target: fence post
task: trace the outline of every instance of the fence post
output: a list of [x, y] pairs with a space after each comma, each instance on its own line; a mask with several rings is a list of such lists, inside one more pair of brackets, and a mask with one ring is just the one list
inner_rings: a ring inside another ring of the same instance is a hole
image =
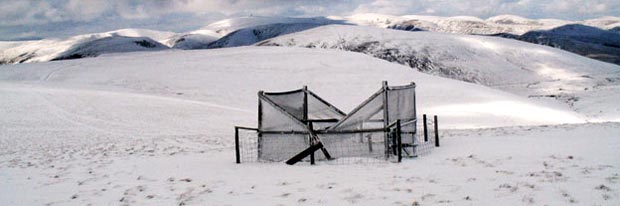
[[437, 115], [434, 115], [434, 122], [435, 142], [435, 146], [438, 147], [440, 146], [439, 140], [438, 127]]
[[239, 139], [239, 128], [237, 127], [235, 127], [235, 147], [236, 159], [236, 163], [239, 164], [241, 163], [240, 156]]
[[423, 114], [423, 129], [424, 141], [427, 142], [428, 140], [427, 122], [427, 119], [426, 114]]
[[397, 143], [397, 147], [398, 153], [397, 151], [398, 157], [398, 162], [400, 163], [402, 160], [402, 142], [401, 131], [401, 127], [400, 120], [397, 120], [396, 127], [396, 133]]

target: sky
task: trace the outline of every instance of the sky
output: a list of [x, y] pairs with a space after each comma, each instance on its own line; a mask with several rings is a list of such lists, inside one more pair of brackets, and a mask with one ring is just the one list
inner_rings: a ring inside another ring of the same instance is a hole
[[0, 0], [0, 40], [23, 40], [67, 36], [86, 33], [102, 32], [125, 28], [140, 28], [180, 32], [195, 30], [217, 20], [246, 16], [282, 16], [301, 17], [337, 15], [343, 16], [361, 13], [377, 13], [393, 15], [411, 15], [461, 16], [465, 15], [483, 18], [504, 14], [518, 15], [529, 18], [552, 18], [570, 20], [581, 20], [606, 16], [620, 16], [620, 0], [339, 0], [170, 0]]

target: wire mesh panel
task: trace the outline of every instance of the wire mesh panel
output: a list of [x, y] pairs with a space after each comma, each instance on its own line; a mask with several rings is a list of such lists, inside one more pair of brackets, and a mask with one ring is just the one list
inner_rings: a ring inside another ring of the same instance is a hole
[[436, 147], [435, 132], [435, 122], [431, 119], [422, 118], [426, 120], [427, 121], [422, 121], [422, 123], [420, 126], [419, 130], [422, 131], [418, 136], [417, 134], [416, 141], [417, 143], [414, 150], [414, 155], [416, 156], [420, 156], [425, 155], [429, 153]]
[[[331, 156], [335, 158], [332, 163], [344, 164], [351, 163], [369, 163], [381, 161], [385, 161], [386, 159], [384, 132], [360, 132], [356, 133], [332, 133], [318, 134], [324, 146], [329, 152]], [[325, 159], [322, 153], [317, 152], [316, 158], [319, 160]]]
[[[325, 131], [321, 131], [317, 135], [324, 147], [334, 159], [324, 162], [331, 164], [381, 163], [391, 161], [396, 162], [398, 157], [416, 157], [428, 154], [436, 147], [436, 121], [428, 119], [421, 124], [415, 130], [424, 132], [416, 133], [403, 130], [401, 128], [411, 128], [411, 125], [417, 125], [412, 121], [403, 123], [391, 124], [384, 130]], [[238, 157], [241, 162], [284, 162], [309, 147], [311, 141], [308, 133], [298, 132], [279, 133], [269, 132], [261, 132], [257, 129], [247, 128], [236, 128], [236, 135]], [[320, 149], [314, 152], [315, 161], [328, 160]], [[310, 162], [311, 158], [307, 156], [301, 162]], [[426, 122], [426, 128], [423, 127]]]
[[403, 156], [414, 156], [415, 152], [414, 150], [419, 141], [417, 137], [417, 131], [418, 131], [416, 127], [417, 123], [417, 120], [413, 119], [415, 120], [406, 121], [401, 123], [400, 133], [401, 143], [402, 144], [404, 145], [402, 149], [404, 153]]
[[266, 133], [262, 133], [259, 138], [258, 149], [258, 159], [262, 161], [270, 161], [279, 162], [287, 160], [310, 146], [308, 134], [288, 134]]
[[258, 130], [249, 128], [236, 127], [235, 130], [236, 153], [237, 163], [246, 162], [254, 162], [258, 161]]

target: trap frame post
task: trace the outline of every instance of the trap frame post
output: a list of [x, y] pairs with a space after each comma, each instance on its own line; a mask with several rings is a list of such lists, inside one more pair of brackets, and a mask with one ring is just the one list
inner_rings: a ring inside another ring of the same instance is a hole
[[415, 119], [414, 125], [413, 128], [414, 133], [415, 134], [411, 135], [411, 140], [412, 144], [415, 144], [417, 140], [417, 136], [418, 132], [417, 126], [418, 122], [417, 115], [416, 90], [416, 86], [415, 82], [412, 82], [409, 84], [413, 86], [413, 116]]
[[437, 115], [434, 115], [434, 122], [435, 142], [435, 146], [438, 147], [440, 146], [439, 140], [438, 127]]
[[263, 92], [262, 90], [258, 92], [258, 128], [257, 126], [258, 131], [257, 138], [258, 136], [257, 143], [257, 158], [260, 159], [262, 155], [262, 141], [263, 143], [262, 135], [262, 131], [261, 133], [262, 128], [263, 110], [261, 100], [261, 96], [265, 95], [264, 94], [264, 90]]
[[[302, 121], [307, 125], [309, 130], [313, 130], [313, 126], [311, 122], [308, 121], [309, 117], [308, 116], [308, 90], [306, 85], [304, 85], [302, 89], [303, 93], [303, 97], [302, 114]], [[315, 163], [315, 157], [314, 150], [310, 155], [310, 161], [311, 165], [314, 165]], [[308, 138], [308, 140], [309, 146], [312, 146], [312, 137], [309, 133]]]
[[236, 163], [239, 164], [241, 163], [240, 157], [240, 153], [239, 136], [239, 128], [235, 126], [235, 147], [236, 159]]
[[426, 114], [423, 114], [423, 129], [424, 141], [427, 142], [428, 142], [428, 136], [427, 123], [427, 119]]
[[[311, 165], [314, 165], [315, 163], [315, 151], [311, 151], [313, 152], [310, 155], [310, 161]], [[309, 134], [308, 137], [309, 142], [309, 146], [312, 146], [313, 139], [311, 134]], [[308, 126], [309, 130], [313, 131], [313, 127], [312, 122], [308, 122]]]
[[[388, 109], [388, 82], [383, 80], [382, 84], [383, 92], [382, 91], [383, 101], [383, 118], [384, 128], [388, 128], [389, 122], [389, 117], [388, 119], [389, 114]], [[389, 144], [388, 140], [389, 132], [384, 132], [385, 158], [388, 159], [389, 157]]]

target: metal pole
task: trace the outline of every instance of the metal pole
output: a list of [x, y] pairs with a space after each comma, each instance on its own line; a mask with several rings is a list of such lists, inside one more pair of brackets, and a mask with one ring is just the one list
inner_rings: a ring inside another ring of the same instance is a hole
[[438, 127], [437, 115], [434, 115], [434, 121], [435, 137], [435, 146], [438, 147], [440, 146], [439, 140]]
[[427, 122], [427, 119], [426, 114], [423, 114], [423, 129], [424, 141], [427, 142], [428, 140]]
[[396, 133], [397, 143], [397, 147], [398, 153], [397, 151], [398, 157], [398, 162], [401, 162], [402, 160], [402, 142], [401, 131], [401, 127], [400, 120], [397, 120], [396, 127]]
[[304, 85], [303, 88], [303, 104], [302, 111], [303, 109], [302, 119], [304, 123], [307, 123], [308, 119], [309, 119], [308, 114], [308, 97], [307, 86]]
[[239, 139], [239, 130], [238, 132], [239, 128], [237, 127], [235, 127], [235, 147], [236, 159], [236, 163], [239, 164], [241, 163], [240, 156]]
[[[389, 124], [389, 120], [388, 103], [388, 84], [387, 80], [382, 82], [383, 94], [383, 113], [384, 127], [382, 128], [386, 129]], [[387, 159], [389, 156], [389, 147], [388, 136], [389, 136], [388, 132], [384, 132], [384, 136], [385, 158]]]
[[[411, 82], [411, 84], [414, 88], [413, 89], [413, 110], [414, 112], [413, 117], [415, 118], [415, 122], [413, 126], [414, 135], [411, 135], [412, 142], [411, 140], [412, 145], [417, 143], [417, 138], [416, 138], [419, 133], [418, 134], [417, 125], [418, 121], [417, 120], [417, 115], [416, 90], [416, 86], [415, 82]], [[413, 149], [414, 151], [416, 150], [414, 149]]]

